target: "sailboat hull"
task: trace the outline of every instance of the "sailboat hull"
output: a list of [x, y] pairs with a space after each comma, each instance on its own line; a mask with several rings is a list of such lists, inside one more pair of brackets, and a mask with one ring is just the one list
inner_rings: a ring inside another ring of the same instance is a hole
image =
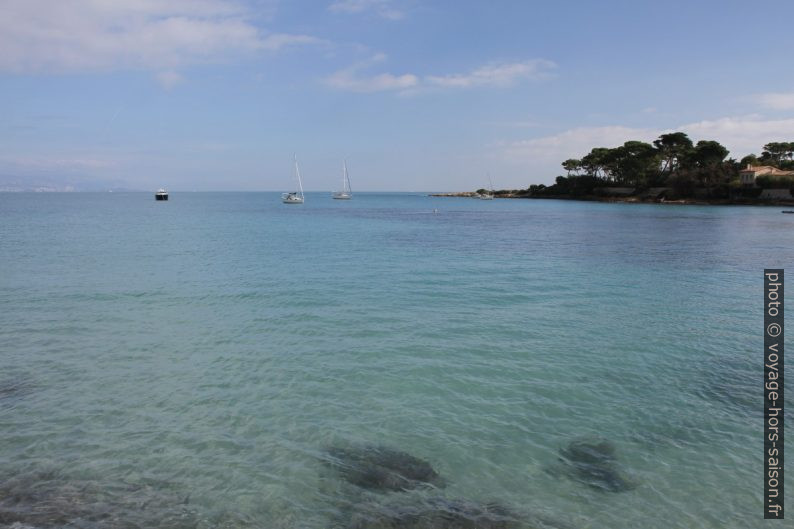
[[282, 202], [286, 204], [303, 204], [304, 200], [302, 196], [298, 195], [295, 193], [283, 193], [282, 196]]

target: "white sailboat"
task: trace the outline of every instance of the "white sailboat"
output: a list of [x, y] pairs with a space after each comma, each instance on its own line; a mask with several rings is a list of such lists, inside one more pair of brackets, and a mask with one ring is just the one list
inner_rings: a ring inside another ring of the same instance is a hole
[[489, 174], [488, 173], [488, 177], [490, 188], [490, 192], [487, 191], [479, 196], [478, 198], [482, 200], [493, 200], [494, 196], [493, 185]]
[[332, 192], [332, 199], [348, 200], [352, 199], [352, 190], [350, 184], [348, 173], [346, 166], [346, 161], [343, 161], [343, 182], [342, 191]]
[[299, 187], [299, 192], [290, 192], [282, 194], [282, 202], [286, 204], [304, 204], [304, 196], [300, 174], [297, 159], [295, 155], [294, 157], [295, 173], [298, 181]]

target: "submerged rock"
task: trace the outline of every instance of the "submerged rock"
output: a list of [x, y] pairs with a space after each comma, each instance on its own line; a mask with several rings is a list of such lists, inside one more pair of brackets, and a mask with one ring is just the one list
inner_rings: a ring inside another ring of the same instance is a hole
[[475, 502], [460, 500], [450, 500], [442, 498], [434, 498], [415, 503], [408, 503], [404, 499], [398, 503], [360, 506], [345, 526], [349, 529], [540, 529], [552, 526], [530, 524], [503, 506], [495, 503], [480, 504]]
[[18, 397], [21, 397], [31, 392], [31, 387], [27, 382], [19, 380], [0, 380], [0, 402], [6, 400], [11, 400]]
[[560, 449], [561, 461], [564, 463], [570, 477], [577, 481], [593, 488], [610, 492], [624, 492], [635, 488], [635, 484], [625, 477], [620, 468], [615, 455], [616, 451], [614, 445], [605, 439], [586, 439], [573, 441], [565, 448]]
[[756, 366], [747, 359], [741, 358], [722, 358], [717, 362], [709, 363], [709, 369], [702, 373], [693, 389], [698, 398], [731, 408], [735, 412], [744, 414], [753, 415], [763, 409], [763, 394], [757, 389], [755, 381], [762, 377], [762, 366]]
[[364, 446], [351, 448], [333, 447], [327, 450], [328, 458], [324, 461], [336, 470], [344, 480], [363, 488], [378, 491], [401, 491], [414, 489], [421, 486], [429, 485], [445, 487], [444, 481], [428, 462], [404, 452], [378, 446]]
[[59, 473], [35, 471], [17, 475], [0, 482], [0, 528], [28, 529], [61, 529], [65, 527], [74, 527], [110, 529], [134, 529], [138, 528], [165, 529], [196, 529], [198, 518], [178, 498], [168, 491], [154, 490], [144, 487], [122, 487], [112, 490], [101, 488], [99, 482], [74, 481]]
[[80, 487], [64, 483], [58, 483], [53, 473], [35, 473], [31, 475], [12, 478], [0, 484], [0, 524], [12, 526], [61, 527], [75, 520], [86, 518], [91, 514], [84, 491]]
[[568, 447], [560, 450], [561, 455], [567, 460], [578, 463], [591, 464], [609, 464], [615, 461], [615, 448], [613, 444], [606, 440], [600, 439], [592, 440], [580, 440], [571, 442]]
[[575, 476], [578, 481], [593, 488], [611, 492], [623, 492], [631, 490], [635, 488], [635, 484], [630, 481], [618, 470], [611, 467], [599, 465], [574, 463]]

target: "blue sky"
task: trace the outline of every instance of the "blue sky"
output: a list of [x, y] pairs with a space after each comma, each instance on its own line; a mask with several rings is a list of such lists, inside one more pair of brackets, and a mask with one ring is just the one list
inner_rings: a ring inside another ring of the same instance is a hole
[[770, 141], [794, 141], [794, 72], [791, 68], [793, 3], [765, 1], [512, 1], [328, 0], [324, 1], [230, 0], [0, 0], [0, 189], [46, 185], [57, 188], [96, 189], [110, 188], [192, 190], [286, 190], [293, 187], [291, 157], [297, 152], [307, 190], [331, 190], [340, 185], [342, 159], [346, 157], [354, 190], [395, 191], [468, 190], [486, 186], [489, 172], [496, 188], [525, 188], [532, 183], [551, 183], [565, 158], [582, 156], [593, 146], [616, 146], [629, 139], [652, 140], [665, 131], [684, 130], [694, 139], [718, 139], [739, 159]]

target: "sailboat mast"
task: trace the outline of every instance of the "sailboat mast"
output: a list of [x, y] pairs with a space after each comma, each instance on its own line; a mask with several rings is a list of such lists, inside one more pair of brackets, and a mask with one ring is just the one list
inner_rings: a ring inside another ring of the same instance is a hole
[[300, 174], [296, 155], [294, 155], [295, 169], [299, 184], [300, 193], [302, 199], [304, 196]]

